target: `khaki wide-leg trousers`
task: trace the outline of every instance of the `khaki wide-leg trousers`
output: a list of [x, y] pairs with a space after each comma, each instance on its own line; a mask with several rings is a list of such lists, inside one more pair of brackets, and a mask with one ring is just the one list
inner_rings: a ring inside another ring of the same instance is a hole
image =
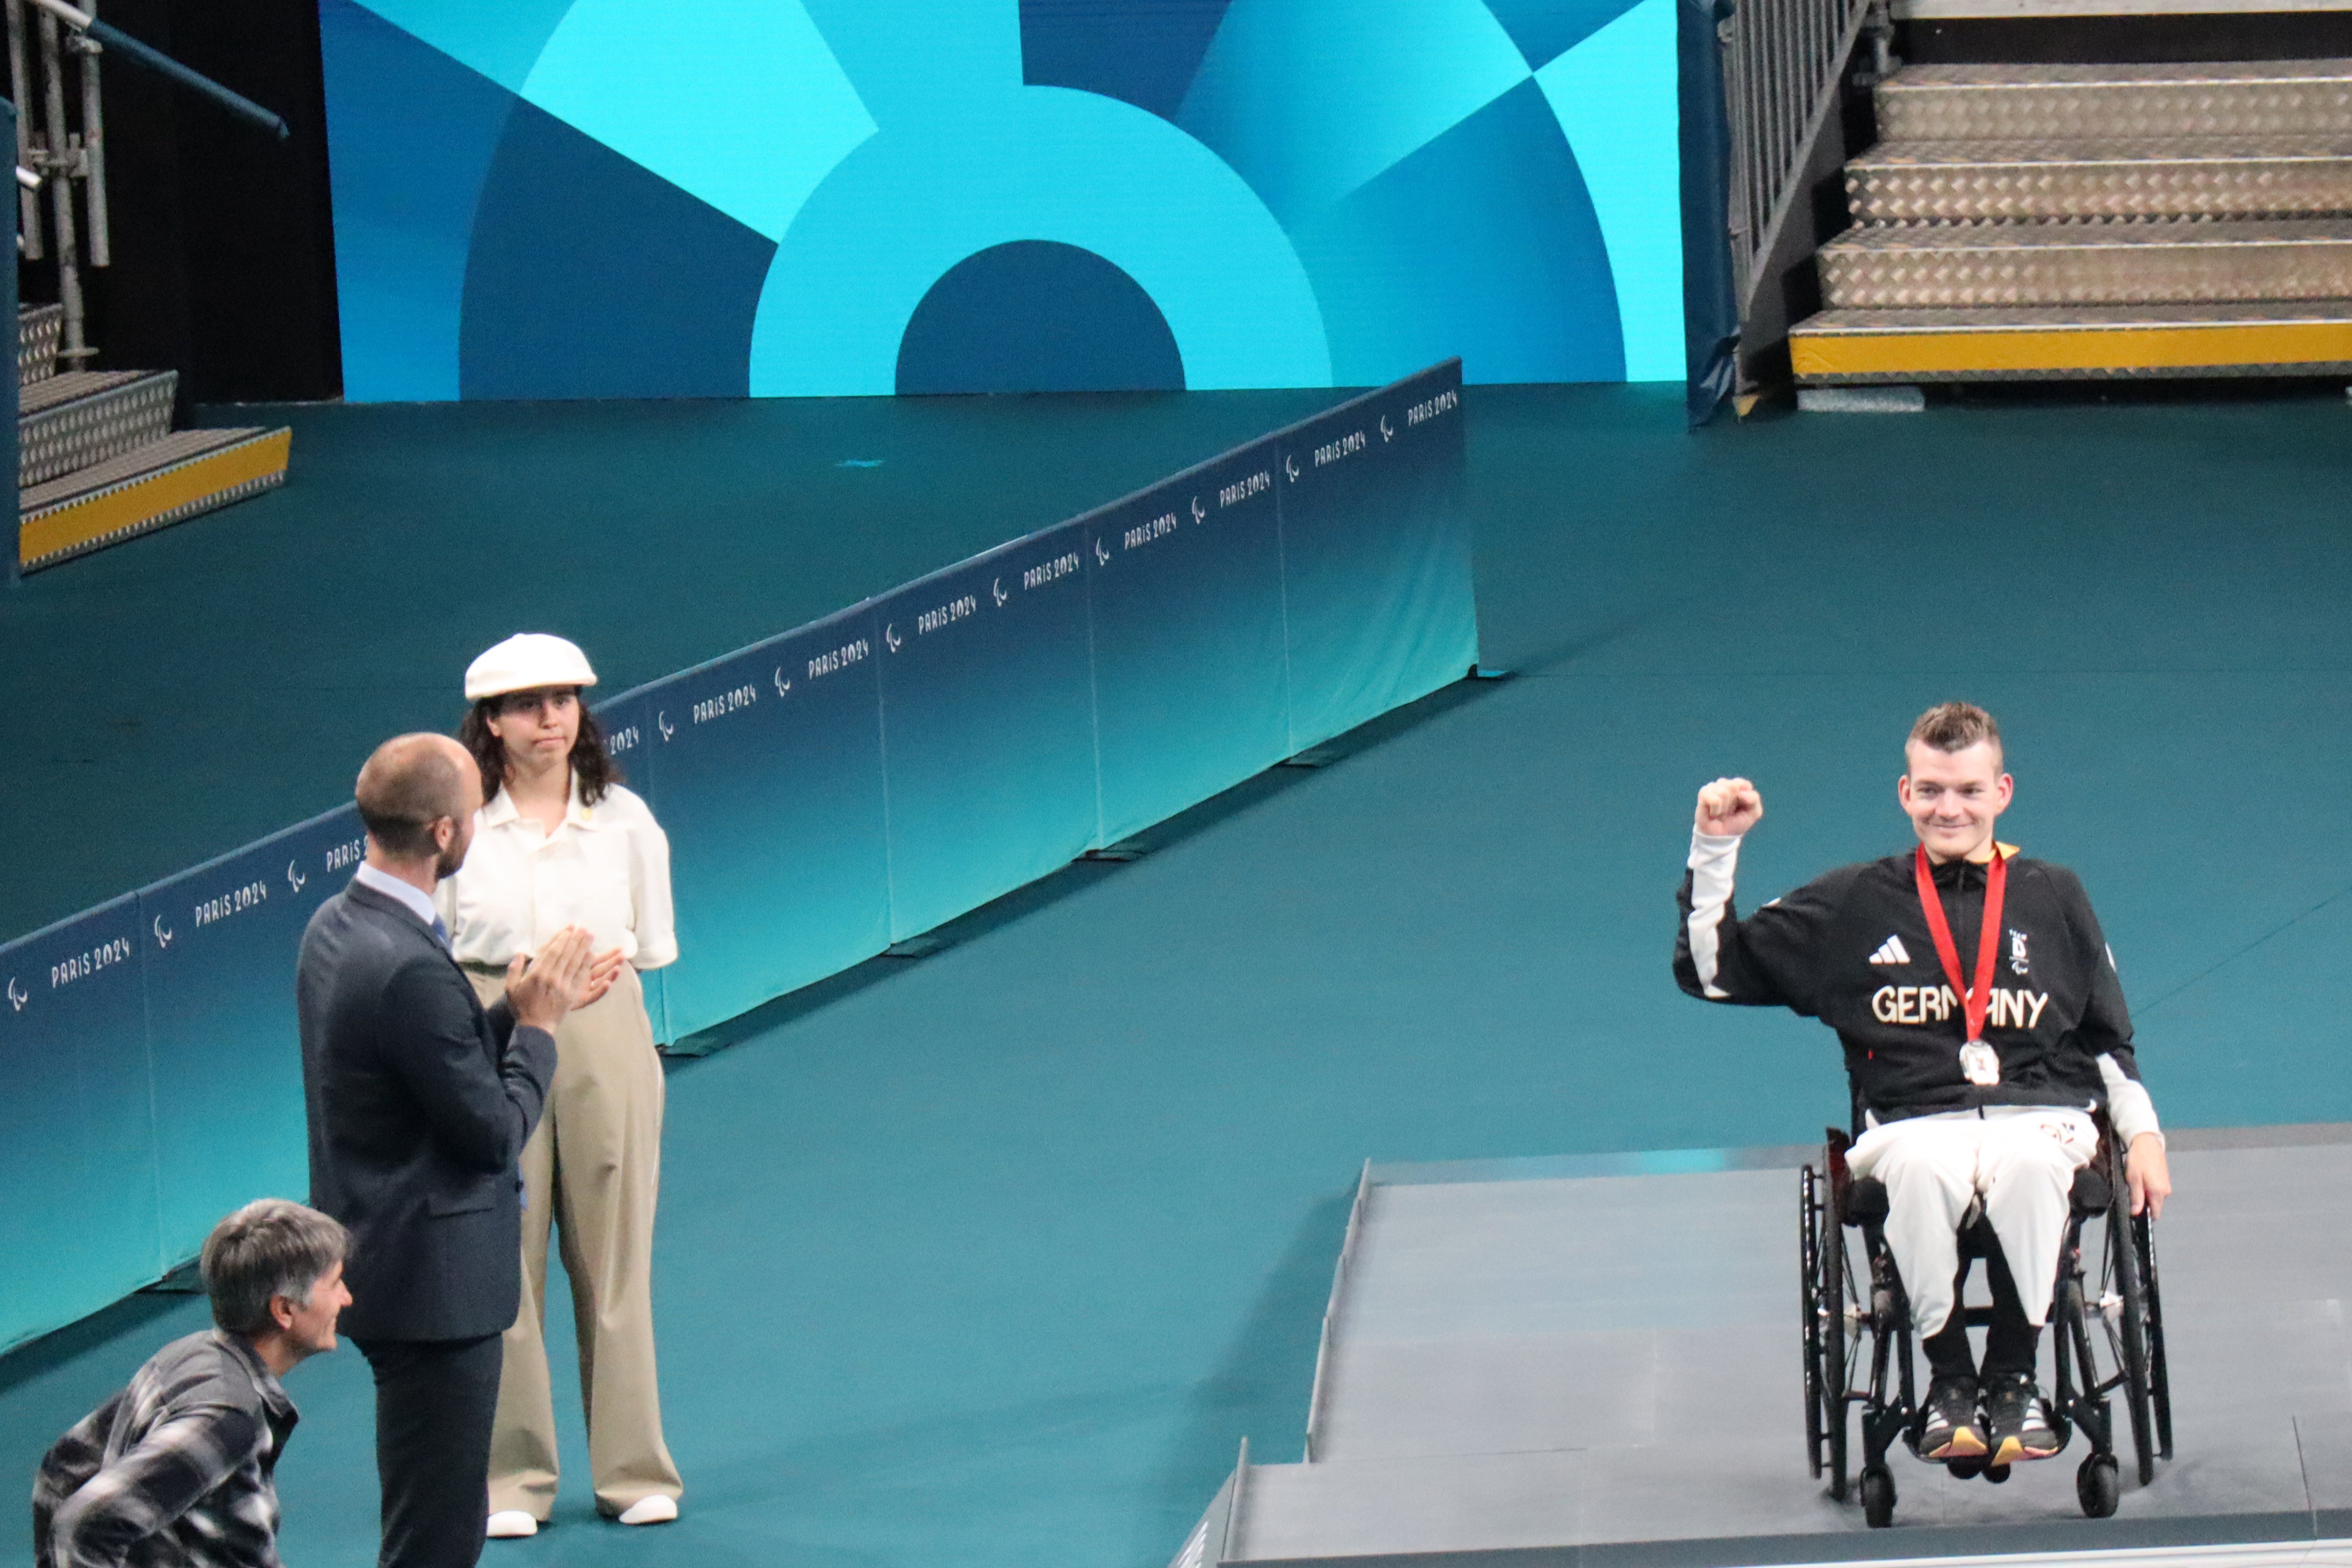
[[[605, 997], [568, 1016], [556, 1032], [558, 1066], [544, 1113], [520, 1159], [527, 1206], [523, 1217], [520, 1311], [503, 1337], [503, 1359], [490, 1458], [488, 1508], [549, 1519], [558, 1485], [557, 1439], [543, 1334], [546, 1258], [551, 1220], [572, 1288], [593, 1482], [599, 1510], [615, 1515], [649, 1495], [681, 1496], [682, 1484], [662, 1436], [651, 1307], [650, 1264], [657, 1192], [665, 1085], [637, 974], [625, 964]], [[503, 994], [503, 977], [467, 971], [486, 1006]]]

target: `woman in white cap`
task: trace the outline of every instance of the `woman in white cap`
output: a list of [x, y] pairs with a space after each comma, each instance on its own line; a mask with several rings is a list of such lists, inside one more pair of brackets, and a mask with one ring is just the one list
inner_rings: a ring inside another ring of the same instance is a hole
[[551, 1221], [557, 1226], [578, 1329], [593, 1480], [599, 1510], [626, 1525], [674, 1521], [682, 1485], [661, 1433], [651, 1311], [650, 1260], [665, 1086], [637, 973], [676, 959], [667, 838], [643, 800], [625, 788], [580, 693], [597, 679], [581, 649], [560, 637], [522, 633], [486, 651], [467, 668], [464, 694], [473, 704], [457, 734], [480, 766], [485, 801], [466, 864], [437, 893], [455, 953], [487, 1005], [499, 995], [509, 961], [570, 924], [591, 931], [598, 958], [588, 998], [557, 1031], [558, 1067], [543, 1115], [523, 1154], [522, 1310], [506, 1335], [491, 1456], [489, 1536], [531, 1536], [551, 1514], [558, 1482], [556, 1428], [542, 1331], [545, 1263]]

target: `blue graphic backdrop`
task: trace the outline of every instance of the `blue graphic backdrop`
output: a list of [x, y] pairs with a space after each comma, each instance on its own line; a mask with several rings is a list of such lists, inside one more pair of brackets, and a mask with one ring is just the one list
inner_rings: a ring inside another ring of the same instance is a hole
[[[1046, 529], [812, 625], [600, 703], [608, 747], [668, 832], [681, 958], [644, 978], [657, 1038], [673, 1043], [872, 956], [1218, 793], [1287, 755], [1465, 676], [1478, 656], [1463, 484], [1460, 364], [1452, 361], [1075, 520]], [[97, 1309], [189, 1256], [218, 1216], [256, 1196], [302, 1194], [308, 1170], [293, 982], [301, 931], [320, 902], [347, 883], [364, 841], [349, 805], [0, 949], [0, 1249], [32, 1265], [0, 1270], [0, 1349]]]
[[1675, 0], [717, 0], [668, 25], [626, 0], [321, 0], [346, 393], [353, 400], [640, 396], [1375, 384], [1456, 354], [1472, 382], [1684, 378]]

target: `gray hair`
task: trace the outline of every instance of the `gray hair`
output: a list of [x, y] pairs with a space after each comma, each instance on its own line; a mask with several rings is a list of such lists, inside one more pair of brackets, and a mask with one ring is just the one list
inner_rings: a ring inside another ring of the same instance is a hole
[[331, 1216], [289, 1200], [267, 1198], [248, 1204], [220, 1221], [204, 1243], [199, 1265], [216, 1324], [223, 1330], [253, 1335], [275, 1328], [269, 1302], [279, 1295], [306, 1308], [316, 1282], [346, 1258], [349, 1245], [345, 1228]]

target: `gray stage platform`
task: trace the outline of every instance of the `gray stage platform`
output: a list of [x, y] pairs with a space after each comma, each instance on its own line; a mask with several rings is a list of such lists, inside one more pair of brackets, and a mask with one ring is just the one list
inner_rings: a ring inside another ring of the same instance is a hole
[[2352, 1563], [2352, 1126], [2180, 1132], [2172, 1141], [2177, 1194], [2158, 1228], [2179, 1451], [2147, 1489], [2127, 1488], [2116, 1519], [2084, 1521], [2073, 1494], [2081, 1436], [2055, 1460], [2018, 1467], [2007, 1486], [1959, 1481], [1896, 1450], [1897, 1525], [1874, 1532], [1807, 1475], [1801, 1430], [1795, 1168], [1812, 1151], [1780, 1149], [1367, 1168], [1328, 1317], [1304, 1463], [1242, 1463], [1178, 1556], [1184, 1568], [1230, 1562], [1684, 1567], [2126, 1550], [2131, 1562]]

